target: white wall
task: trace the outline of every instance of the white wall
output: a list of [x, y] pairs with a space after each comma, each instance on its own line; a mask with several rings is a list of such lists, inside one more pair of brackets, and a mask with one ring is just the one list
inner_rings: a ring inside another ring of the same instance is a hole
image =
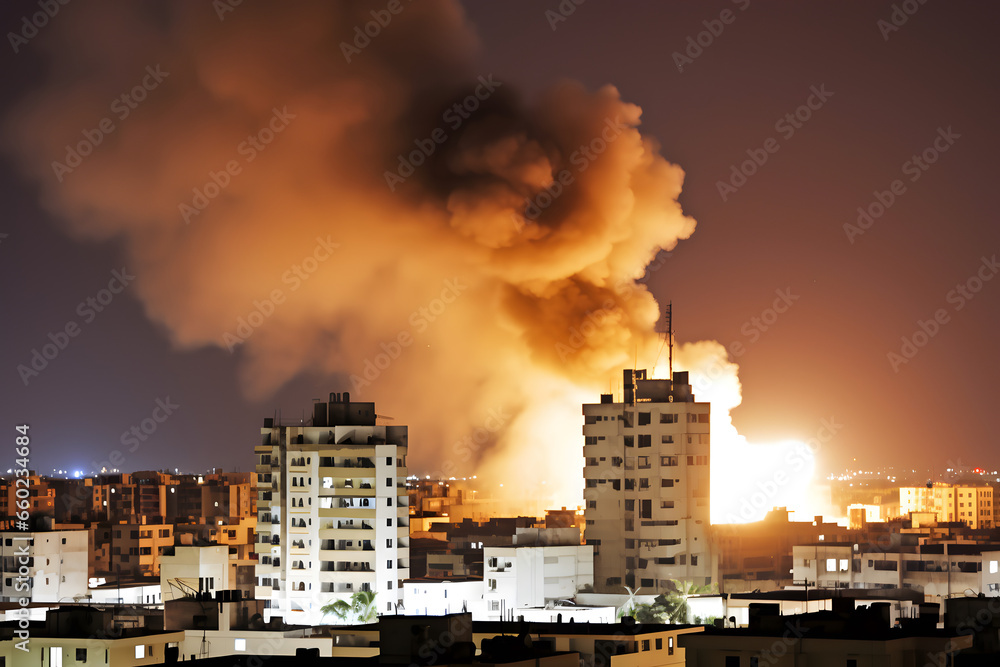
[[189, 592], [185, 585], [196, 591], [199, 589], [199, 579], [213, 578], [213, 591], [230, 589], [228, 578], [229, 568], [228, 546], [177, 546], [173, 556], [163, 555], [160, 560], [160, 586], [164, 600], [172, 600], [187, 596]]
[[207, 650], [207, 657], [218, 657], [245, 653], [253, 655], [295, 655], [297, 648], [319, 648], [320, 657], [331, 657], [332, 639], [328, 637], [298, 637], [291, 633], [285, 633], [277, 631], [214, 631], [186, 630], [184, 639], [180, 644], [180, 660], [190, 660], [192, 655], [203, 658], [201, 652], [204, 645]]
[[488, 619], [500, 620], [502, 611], [508, 618], [512, 610], [529, 607], [543, 607], [550, 601], [573, 598], [578, 590], [585, 586], [593, 586], [593, 547], [589, 545], [574, 546], [518, 547], [484, 547], [484, 598]]
[[486, 620], [483, 598], [483, 584], [482, 580], [466, 581], [430, 581], [415, 580], [404, 582], [403, 590], [404, 612], [408, 615], [424, 615], [437, 616], [460, 612], [464, 610], [473, 613], [473, 620]]

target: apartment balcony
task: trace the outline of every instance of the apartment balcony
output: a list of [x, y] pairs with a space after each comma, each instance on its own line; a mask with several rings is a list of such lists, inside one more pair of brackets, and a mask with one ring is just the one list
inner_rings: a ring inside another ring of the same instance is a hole
[[[319, 516], [322, 518], [334, 518], [375, 519], [375, 497], [370, 498], [360, 498], [352, 499], [353, 502], [343, 498], [332, 498], [329, 506], [326, 506], [325, 498], [321, 498], [319, 510]], [[362, 504], [368, 500], [368, 506]]]
[[320, 478], [325, 477], [329, 477], [335, 479], [339, 479], [365, 477], [374, 474], [374, 464], [362, 466], [358, 465], [344, 466], [320, 466], [319, 473]]
[[330, 487], [322, 487], [318, 488], [320, 497], [340, 497], [351, 498], [356, 497], [361, 498], [365, 497], [372, 498], [376, 496], [373, 480], [362, 483], [355, 479], [353, 485], [338, 485], [335, 480], [334, 486]]
[[374, 569], [371, 563], [367, 562], [351, 562], [335, 561], [333, 572], [356, 572], [373, 573]]
[[332, 528], [339, 530], [373, 530], [373, 525], [365, 521], [336, 521]]
[[373, 548], [350, 547], [352, 548], [321, 548], [319, 552], [319, 557], [321, 562], [347, 561], [354, 562], [364, 562], [374, 566], [375, 554]]

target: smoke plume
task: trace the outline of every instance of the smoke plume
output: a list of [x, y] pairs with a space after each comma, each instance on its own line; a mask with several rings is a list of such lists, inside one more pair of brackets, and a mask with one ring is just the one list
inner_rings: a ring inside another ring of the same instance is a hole
[[695, 224], [677, 204], [684, 173], [661, 156], [656, 141], [639, 133], [640, 111], [609, 85], [595, 91], [567, 81], [528, 101], [499, 73], [475, 71], [476, 37], [457, 2], [423, 1], [398, 4], [399, 12], [360, 3], [87, 3], [52, 22], [33, 44], [47, 57], [46, 80], [6, 118], [6, 145], [43, 193], [45, 203], [79, 238], [123, 240], [145, 310], [181, 350], [213, 346], [239, 355], [246, 396], [260, 400], [300, 373], [332, 376], [358, 400], [375, 400], [379, 409], [411, 427], [411, 469], [450, 475], [489, 474], [496, 483], [567, 504], [581, 496], [580, 402], [594, 402], [624, 367], [654, 363], [662, 341], [655, 331], [660, 309], [639, 278], [658, 253], [692, 234]]

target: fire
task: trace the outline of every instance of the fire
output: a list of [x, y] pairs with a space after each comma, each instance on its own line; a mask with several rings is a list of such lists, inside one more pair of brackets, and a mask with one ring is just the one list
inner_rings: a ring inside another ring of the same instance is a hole
[[[713, 523], [743, 523], [761, 520], [772, 507], [788, 507], [794, 520], [811, 520], [818, 514], [830, 515], [829, 501], [820, 496], [815, 475], [815, 445], [797, 439], [772, 443], [750, 443], [734, 426], [729, 412], [741, 403], [742, 396], [737, 364], [730, 362], [723, 346], [711, 340], [678, 346], [674, 370], [689, 370], [696, 400], [712, 403], [711, 432], [712, 478], [711, 516]], [[596, 402], [600, 393], [617, 392], [618, 386], [582, 386], [553, 375], [535, 377], [531, 384], [535, 391], [531, 404], [520, 413], [477, 471], [491, 496], [499, 499], [508, 512], [541, 515], [546, 508], [579, 506], [582, 502], [582, 404]], [[663, 359], [653, 369], [653, 377], [666, 378], [669, 372]]]
[[[85, 239], [118, 239], [127, 265], [138, 274], [133, 294], [178, 350], [212, 347], [239, 360], [241, 390], [249, 400], [262, 400], [300, 376], [338, 382], [357, 400], [373, 400], [411, 427], [410, 467], [448, 477], [476, 472], [523, 504], [528, 497], [547, 507], [577, 506], [582, 498], [581, 403], [596, 401], [623, 367], [652, 368], [662, 341], [655, 332], [661, 309], [641, 279], [644, 267], [694, 233], [695, 224], [678, 203], [685, 172], [661, 155], [658, 141], [640, 132], [642, 110], [609, 85], [592, 91], [574, 82], [562, 82], [529, 99], [517, 94], [515, 83], [477, 77], [476, 35], [457, 1], [416, 3], [393, 19], [392, 32], [346, 62], [339, 45], [372, 17], [354, 2], [325, 2], [291, 7], [247, 4], [221, 25], [211, 13], [171, 4], [164, 15], [124, 5], [111, 23], [100, 7], [81, 7], [76, 20], [38, 38], [50, 40], [47, 76], [5, 116], [0, 143], [71, 233]], [[802, 508], [814, 466], [811, 453], [794, 443], [753, 446], [735, 432], [728, 411], [741, 402], [735, 366], [715, 342], [683, 346], [677, 367], [692, 370], [697, 398], [713, 402], [715, 520], [751, 520], [778, 503]], [[81, 127], [90, 127], [136, 78], [106, 45], [128, 43], [129, 62], [171, 62], [169, 77], [78, 170], [52, 175], [52, 160], [79, 145]], [[279, 48], [261, 51], [261, 35]]]
[[[743, 523], [761, 520], [773, 507], [787, 507], [797, 520], [811, 520], [816, 515], [830, 512], [829, 501], [824, 501], [815, 483], [815, 446], [812, 442], [789, 440], [773, 443], [750, 443], [733, 425], [730, 412], [742, 403], [742, 388], [738, 376], [738, 365], [729, 361], [725, 348], [714, 340], [680, 345], [674, 370], [689, 370], [696, 401], [711, 402], [711, 517], [713, 523]], [[666, 378], [668, 373], [664, 364], [657, 366], [653, 375]]]

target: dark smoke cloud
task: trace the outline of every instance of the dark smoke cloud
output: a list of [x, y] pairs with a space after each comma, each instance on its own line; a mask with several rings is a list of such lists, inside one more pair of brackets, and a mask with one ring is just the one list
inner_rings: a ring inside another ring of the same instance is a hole
[[[684, 173], [659, 155], [655, 141], [639, 134], [640, 108], [623, 102], [613, 86], [593, 91], [563, 81], [536, 100], [520, 100], [513, 82], [473, 68], [476, 39], [457, 2], [409, 2], [360, 50], [344, 52], [379, 7], [347, 2], [242, 4], [219, 19], [209, 3], [86, 3], [52, 23], [38, 39], [50, 66], [45, 80], [5, 121], [6, 144], [71, 234], [90, 239], [123, 239], [147, 315], [163, 325], [178, 348], [233, 347], [241, 357], [246, 393], [260, 399], [300, 373], [353, 375], [354, 397], [373, 400], [412, 429], [411, 467], [462, 474], [484, 457], [496, 471], [513, 455], [531, 451], [552, 465], [579, 470], [579, 424], [563, 436], [544, 430], [557, 412], [578, 421], [580, 399], [593, 400], [624, 364], [656, 356], [659, 308], [638, 278], [657, 252], [692, 234], [695, 225], [676, 204]], [[453, 444], [483, 425], [493, 409], [511, 415], [481, 447], [459, 452]], [[67, 173], [71, 153], [90, 137], [101, 141]], [[237, 346], [231, 337], [254, 311], [257, 323]], [[145, 83], [142, 102], [120, 100]], [[107, 117], [114, 129], [95, 134]]]

